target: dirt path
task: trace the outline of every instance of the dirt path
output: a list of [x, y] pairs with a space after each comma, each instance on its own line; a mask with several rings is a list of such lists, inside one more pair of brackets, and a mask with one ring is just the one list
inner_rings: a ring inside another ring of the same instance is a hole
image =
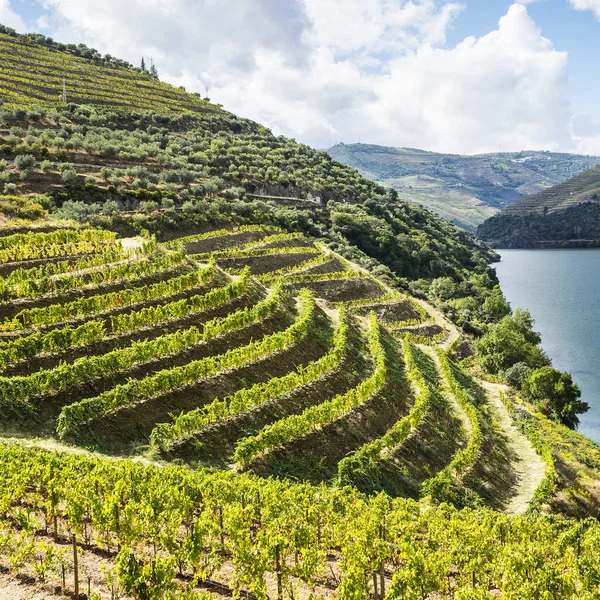
[[142, 237], [131, 237], [129, 238], [123, 238], [120, 240], [123, 248], [126, 251], [131, 251], [142, 247], [145, 241]]
[[546, 465], [527, 438], [516, 428], [506, 408], [500, 399], [499, 393], [504, 390], [505, 386], [482, 381], [478, 383], [485, 389], [490, 405], [496, 410], [496, 419], [507, 439], [509, 448], [512, 452], [513, 467], [518, 479], [518, 484], [510, 501], [503, 510], [508, 514], [521, 514], [526, 511], [535, 491], [540, 484], [544, 476]]
[[457, 327], [448, 319], [444, 316], [442, 312], [427, 302], [423, 300], [413, 297], [412, 299], [418, 304], [431, 316], [433, 321], [443, 329], [447, 334], [439, 346], [445, 350], [446, 350], [460, 337], [460, 333]]

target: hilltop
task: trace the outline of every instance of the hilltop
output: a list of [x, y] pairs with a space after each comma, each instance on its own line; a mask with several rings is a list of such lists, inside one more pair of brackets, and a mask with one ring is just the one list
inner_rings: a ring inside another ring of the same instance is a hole
[[130, 110], [158, 110], [168, 112], [192, 111], [197, 112], [214, 112], [220, 109], [197, 95], [164, 83], [150, 73], [135, 69], [128, 63], [82, 45], [61, 44], [40, 34], [21, 35], [0, 24], [0, 50], [3, 60], [0, 70], [0, 97], [8, 108], [32, 105], [50, 107], [60, 105], [64, 90], [67, 102], [90, 104]]
[[528, 151], [513, 153], [498, 153], [469, 156], [437, 153], [407, 148], [397, 148], [363, 144], [339, 144], [327, 150], [333, 158], [356, 169], [363, 175], [384, 186], [394, 188], [402, 201], [422, 205], [463, 228], [472, 231], [484, 221], [503, 209], [522, 199], [566, 180], [583, 171], [600, 163], [599, 157], [557, 153]]
[[597, 246], [600, 239], [600, 166], [596, 166], [560, 184], [517, 202], [483, 223], [477, 230], [478, 237], [497, 247], [516, 247]]
[[[136, 85], [130, 88], [132, 109], [124, 111], [117, 97], [98, 105], [92, 80], [79, 93], [90, 102], [40, 104], [35, 87], [22, 89], [19, 101], [0, 109], [0, 537], [0, 583], [7, 599], [26, 597], [56, 598], [73, 593], [76, 572], [89, 597], [158, 600], [358, 598], [482, 598], [500, 594], [512, 597], [593, 597], [599, 527], [594, 519], [600, 499], [600, 448], [573, 430], [585, 408], [569, 375], [552, 370], [528, 313], [510, 311], [490, 266], [496, 254], [472, 235], [397, 197], [329, 156], [213, 106], [202, 109], [181, 89], [174, 109]], [[96, 58], [92, 50], [27, 39], [51, 61], [59, 53], [99, 69], [108, 89], [121, 81], [121, 68], [133, 77], [147, 77], [119, 61]], [[532, 578], [530, 565], [544, 564], [544, 578]], [[16, 52], [7, 66], [16, 70]]]

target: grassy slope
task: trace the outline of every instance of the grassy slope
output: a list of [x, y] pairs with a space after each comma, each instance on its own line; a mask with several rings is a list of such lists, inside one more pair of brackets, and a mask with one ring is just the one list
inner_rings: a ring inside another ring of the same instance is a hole
[[599, 157], [592, 157], [542, 152], [503, 153], [468, 156], [435, 153], [405, 148], [394, 148], [363, 144], [338, 145], [329, 150], [330, 155], [341, 162], [357, 169], [364, 175], [382, 184], [397, 189], [400, 199], [417, 204], [421, 204], [470, 231], [498, 211], [527, 196], [543, 190], [595, 165], [600, 161]]

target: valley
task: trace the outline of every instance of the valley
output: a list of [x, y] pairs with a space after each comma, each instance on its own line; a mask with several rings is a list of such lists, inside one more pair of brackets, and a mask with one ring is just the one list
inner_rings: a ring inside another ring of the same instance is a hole
[[[543, 352], [530, 316], [507, 305], [492, 265], [499, 255], [471, 234], [410, 203], [321, 152], [273, 132], [91, 48], [63, 46], [42, 36], [21, 36], [4, 27], [0, 122], [0, 581], [8, 599], [62, 597], [203, 600], [225, 598], [286, 599], [593, 598], [597, 590], [600, 486], [600, 447], [574, 429], [588, 407]], [[48, 76], [60, 71], [69, 99], [60, 98], [61, 78]]]
[[477, 227], [500, 211], [528, 197], [569, 179], [599, 164], [600, 157], [534, 151], [514, 152], [503, 152], [470, 156], [437, 153], [408, 148], [394, 148], [365, 144], [339, 144], [327, 150], [333, 158], [359, 171], [362, 175], [396, 191], [400, 200], [424, 206], [449, 221], [469, 231], [475, 231]]

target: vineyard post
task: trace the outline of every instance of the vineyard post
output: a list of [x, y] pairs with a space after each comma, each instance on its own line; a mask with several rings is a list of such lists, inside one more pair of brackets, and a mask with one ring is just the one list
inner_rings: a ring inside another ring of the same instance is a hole
[[374, 600], [378, 600], [379, 599], [378, 588], [378, 580], [377, 571], [374, 570], [372, 573], [374, 590]]
[[72, 534], [73, 555], [74, 577], [74, 596], [75, 600], [79, 600], [79, 581], [78, 564], [77, 545], [77, 541], [76, 534]]
[[[385, 572], [383, 559], [380, 564], [379, 572], [380, 580], [380, 593], [382, 600], [385, 595]], [[385, 541], [386, 528], [385, 527], [385, 516], [383, 521], [380, 525], [380, 532], [379, 530], [381, 540]]]
[[62, 572], [62, 591], [63, 595], [66, 595], [66, 571], [64, 563], [61, 564]]
[[278, 600], [282, 600], [283, 596], [282, 577], [282, 570], [280, 548], [281, 544], [277, 544], [275, 548], [276, 567], [277, 585], [277, 596]]
[[224, 533], [223, 512], [223, 507], [219, 505], [217, 508], [219, 515], [220, 540], [221, 551], [224, 551]]

